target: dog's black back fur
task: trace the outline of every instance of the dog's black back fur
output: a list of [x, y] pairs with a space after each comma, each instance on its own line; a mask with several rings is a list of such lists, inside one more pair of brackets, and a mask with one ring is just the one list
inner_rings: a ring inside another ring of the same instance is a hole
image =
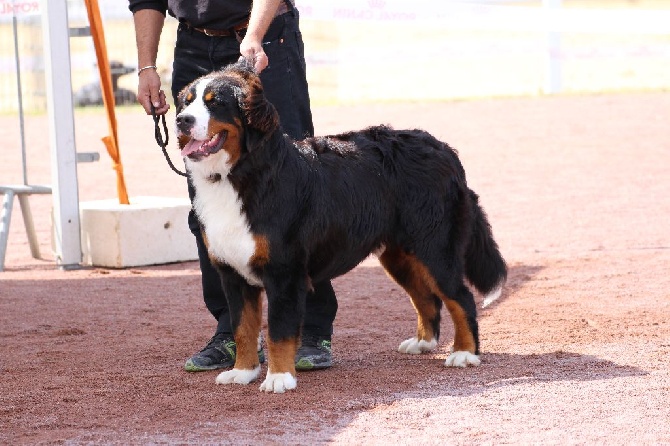
[[[297, 142], [282, 134], [280, 127], [276, 127], [266, 149], [248, 153], [231, 172], [230, 179], [237, 187], [248, 215], [258, 216], [259, 226], [251, 229], [265, 234], [269, 229], [291, 245], [296, 244], [304, 251], [289, 256], [305, 256], [311, 279], [316, 282], [346, 273], [373, 251], [384, 245], [391, 244], [411, 253], [424, 251], [451, 232], [460, 234], [447, 249], [455, 249], [472, 261], [466, 264], [466, 275], [481, 293], [488, 293], [503, 282], [505, 266], [496, 244], [490, 237], [491, 231], [483, 210], [479, 207], [476, 194], [467, 188], [464, 170], [454, 150], [423, 130], [395, 130], [387, 126], [375, 126], [362, 130], [324, 137], [316, 137]], [[480, 259], [477, 254], [484, 249], [489, 249]], [[263, 227], [262, 220], [272, 222], [268, 227]]]

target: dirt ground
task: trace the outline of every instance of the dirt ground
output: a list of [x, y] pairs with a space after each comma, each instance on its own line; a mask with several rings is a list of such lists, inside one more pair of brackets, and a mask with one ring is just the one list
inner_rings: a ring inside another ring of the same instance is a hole
[[[340, 305], [333, 338], [334, 366], [328, 370], [299, 373], [297, 390], [279, 395], [260, 393], [257, 383], [247, 386], [215, 386], [216, 372], [191, 374], [182, 371], [183, 361], [206, 342], [215, 327], [199, 296], [199, 275], [196, 262], [115, 270], [92, 267], [68, 272], [57, 269], [50, 251], [49, 222], [50, 196], [30, 198], [44, 259], [31, 259], [17, 202], [10, 232], [5, 271], [0, 276], [0, 443], [7, 444], [546, 444], [670, 444], [670, 219], [670, 93], [630, 93], [626, 94], [495, 99], [438, 103], [315, 108], [315, 124], [319, 135], [381, 123], [429, 130], [459, 150], [471, 187], [479, 193], [511, 272], [502, 297], [479, 314], [482, 351], [481, 367], [455, 370], [443, 367], [453, 332], [446, 313], [438, 352], [414, 357], [396, 352], [399, 342], [415, 333], [415, 317], [409, 300], [372, 258], [334, 282]], [[151, 119], [134, 108], [119, 110], [119, 135], [130, 195], [185, 196], [184, 180], [171, 173], [154, 142]], [[108, 127], [101, 113], [87, 111], [76, 115], [77, 149], [101, 151], [101, 162], [79, 165], [80, 200], [115, 197], [114, 175], [100, 139]], [[44, 116], [28, 116], [27, 125], [30, 182], [50, 182], [47, 126]], [[5, 148], [0, 172], [1, 184], [21, 183], [18, 119], [4, 115], [0, 120]]]

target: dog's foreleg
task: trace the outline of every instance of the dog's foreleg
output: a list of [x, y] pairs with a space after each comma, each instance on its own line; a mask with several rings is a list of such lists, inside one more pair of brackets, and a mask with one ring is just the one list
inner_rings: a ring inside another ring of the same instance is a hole
[[295, 364], [295, 358], [298, 348], [307, 292], [307, 280], [299, 277], [290, 277], [283, 270], [281, 274], [269, 275], [265, 283], [268, 302], [268, 369], [266, 377], [260, 387], [260, 391], [280, 393], [297, 388], [297, 384]]
[[229, 384], [233, 383], [248, 384], [257, 379], [260, 373], [260, 367], [258, 353], [258, 339], [261, 327], [262, 313], [261, 289], [245, 283], [237, 287], [229, 286], [225, 288], [226, 295], [228, 299], [236, 346], [235, 364], [233, 369], [219, 374], [216, 379], [216, 384]]
[[269, 363], [266, 377], [260, 387], [261, 391], [278, 393], [282, 393], [288, 390], [296, 389], [297, 383], [295, 365], [295, 357], [297, 350], [297, 338], [293, 338], [275, 342], [270, 339], [268, 341]]

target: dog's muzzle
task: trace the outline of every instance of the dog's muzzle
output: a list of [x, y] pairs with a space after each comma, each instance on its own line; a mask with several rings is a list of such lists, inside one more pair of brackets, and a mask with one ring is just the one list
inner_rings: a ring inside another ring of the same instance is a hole
[[[191, 137], [181, 150], [181, 155], [195, 161], [199, 160], [218, 152], [222, 149], [228, 133], [226, 130], [216, 134], [207, 140], [198, 140]], [[194, 116], [187, 114], [179, 114], [176, 118], [176, 125], [179, 136], [183, 136], [190, 137], [191, 133], [196, 121]]]

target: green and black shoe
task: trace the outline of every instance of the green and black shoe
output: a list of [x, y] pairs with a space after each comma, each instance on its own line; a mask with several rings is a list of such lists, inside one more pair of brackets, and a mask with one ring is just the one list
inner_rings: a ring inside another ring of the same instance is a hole
[[[187, 360], [183, 368], [189, 372], [196, 372], [220, 369], [225, 368], [230, 368], [234, 366], [236, 357], [236, 345], [232, 335], [223, 333], [218, 333], [210, 339], [205, 347], [199, 352]], [[260, 363], [265, 363], [265, 358], [263, 349], [259, 347], [258, 355]]]
[[331, 339], [306, 335], [302, 339], [301, 345], [296, 354], [295, 363], [296, 370], [302, 370], [300, 371], [328, 368], [332, 366], [332, 360]]

